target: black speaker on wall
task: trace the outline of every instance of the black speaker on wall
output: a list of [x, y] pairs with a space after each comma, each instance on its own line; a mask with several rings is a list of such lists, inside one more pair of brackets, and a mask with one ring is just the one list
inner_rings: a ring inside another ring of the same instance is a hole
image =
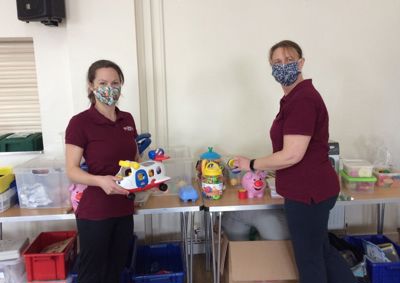
[[65, 18], [65, 4], [64, 0], [17, 0], [17, 7], [18, 19], [25, 22], [36, 21], [40, 22], [48, 26], [58, 26], [59, 23], [61, 23], [63, 18]]

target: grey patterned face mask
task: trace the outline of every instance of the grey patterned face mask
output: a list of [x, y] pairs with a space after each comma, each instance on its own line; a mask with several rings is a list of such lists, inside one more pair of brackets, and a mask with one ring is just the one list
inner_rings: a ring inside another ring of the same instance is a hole
[[100, 102], [108, 105], [111, 106], [116, 104], [120, 96], [121, 92], [121, 86], [114, 87], [110, 86], [100, 86], [95, 90], [93, 92], [95, 96]]
[[297, 61], [286, 64], [276, 64], [272, 65], [272, 74], [276, 81], [280, 83], [281, 85], [285, 86], [289, 86], [293, 84], [297, 79], [298, 75], [300, 72], [298, 68], [298, 63]]

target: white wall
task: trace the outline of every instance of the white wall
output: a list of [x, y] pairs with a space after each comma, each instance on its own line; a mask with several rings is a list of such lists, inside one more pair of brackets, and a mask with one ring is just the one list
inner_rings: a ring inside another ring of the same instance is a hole
[[[119, 64], [123, 71], [127, 82], [123, 87], [123, 95], [119, 104], [121, 109], [131, 112], [135, 119], [138, 127], [140, 127], [139, 98], [138, 89], [134, 5], [133, 0], [120, 0], [116, 1], [100, 0], [66, 0], [66, 20], [58, 27], [49, 27], [37, 22], [27, 23], [17, 20], [16, 0], [0, 0], [0, 37], [33, 37], [34, 44], [38, 87], [38, 92], [41, 109], [41, 118], [45, 152], [51, 155], [63, 155], [63, 142], [60, 133], [64, 131], [71, 116], [87, 108], [89, 104], [87, 97], [86, 74], [89, 65], [97, 59], [109, 59]], [[65, 229], [65, 224], [74, 225], [73, 221], [59, 223], [40, 223], [20, 225], [10, 224], [3, 224], [5, 237], [10, 233], [16, 233], [21, 230], [28, 231], [32, 234], [43, 229], [42, 225], [55, 225], [61, 229]], [[0, 155], [0, 166], [15, 165], [35, 156], [22, 155]]]
[[333, 1], [304, 0], [300, 1], [230, 0], [185, 0], [164, 1], [165, 36], [168, 96], [168, 125], [170, 144], [189, 144], [196, 153], [204, 151], [206, 145], [214, 145], [222, 152], [243, 154], [256, 157], [270, 153], [269, 128], [278, 110], [282, 91], [271, 75], [267, 54], [273, 44], [283, 39], [292, 39], [302, 46], [305, 59], [304, 74], [306, 78], [311, 78], [324, 98], [330, 113], [330, 137], [340, 142], [342, 157], [358, 157], [372, 159], [374, 149], [379, 145], [387, 146], [400, 166], [400, 124], [397, 113], [400, 105], [400, 87], [397, 82], [400, 75], [400, 57], [395, 55], [400, 48], [400, 39], [398, 35], [400, 0], [390, 0], [378, 2], [373, 0]]
[[[169, 146], [187, 144], [195, 155], [205, 151], [207, 146], [213, 146], [222, 154], [243, 154], [254, 158], [271, 153], [271, 143], [269, 137], [269, 128], [278, 110], [282, 91], [271, 75], [271, 69], [268, 63], [268, 51], [273, 44], [284, 39], [294, 40], [302, 46], [305, 59], [304, 74], [306, 78], [311, 78], [323, 97], [330, 113], [330, 137], [340, 142], [341, 158], [365, 158], [373, 161], [376, 148], [384, 145], [391, 152], [395, 165], [400, 166], [400, 123], [398, 117], [400, 102], [400, 87], [398, 83], [400, 76], [400, 57], [396, 55], [400, 49], [400, 38], [398, 30], [400, 26], [400, 0], [376, 1], [371, 0], [337, 1], [304, 0], [300, 1], [230, 0], [169, 0], [164, 2], [164, 27], [167, 87]], [[376, 220], [374, 207], [368, 206], [362, 208], [348, 208], [347, 221], [354, 226], [367, 224], [372, 228]], [[399, 227], [397, 205], [387, 210], [386, 227]]]

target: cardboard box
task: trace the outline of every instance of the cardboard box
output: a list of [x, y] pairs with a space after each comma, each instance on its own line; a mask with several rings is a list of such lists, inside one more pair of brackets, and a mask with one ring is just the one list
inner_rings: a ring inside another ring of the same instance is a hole
[[[223, 274], [223, 278], [222, 282], [227, 283], [293, 283], [298, 282], [298, 275], [293, 252], [292, 246], [290, 241], [283, 240], [281, 241], [229, 241], [227, 252], [226, 254], [223, 248], [221, 250], [221, 270]], [[222, 247], [227, 239], [225, 236], [222, 242]]]

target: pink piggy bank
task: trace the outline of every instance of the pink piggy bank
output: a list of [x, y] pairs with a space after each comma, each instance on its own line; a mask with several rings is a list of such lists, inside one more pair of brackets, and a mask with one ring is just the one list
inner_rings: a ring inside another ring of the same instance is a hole
[[254, 172], [248, 171], [242, 178], [241, 182], [243, 187], [247, 192], [248, 198], [261, 198], [263, 197], [265, 192], [266, 184], [265, 177], [266, 179], [266, 173], [263, 171], [258, 171]]

